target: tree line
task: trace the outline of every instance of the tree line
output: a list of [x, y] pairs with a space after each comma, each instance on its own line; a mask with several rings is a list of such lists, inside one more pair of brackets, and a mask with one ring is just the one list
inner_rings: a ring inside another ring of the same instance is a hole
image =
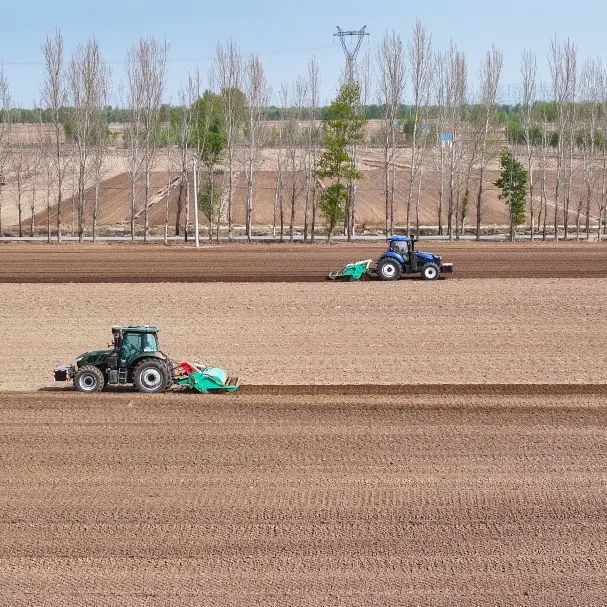
[[[188, 235], [192, 204], [196, 204], [206, 221], [208, 237], [233, 236], [237, 180], [244, 179], [244, 232], [252, 239], [259, 172], [266, 149], [273, 149], [274, 235], [281, 240], [295, 238], [297, 213], [304, 215], [303, 239], [313, 241], [321, 229], [330, 235], [339, 229], [350, 239], [358, 232], [357, 198], [362, 148], [370, 145], [380, 152], [385, 233], [420, 231], [420, 203], [430, 181], [438, 186], [435, 204], [436, 231], [454, 239], [471, 230], [480, 239], [485, 225], [487, 190], [496, 184], [489, 175], [498, 164], [518, 162], [525, 174], [522, 211], [518, 194], [515, 226], [527, 221], [531, 237], [557, 238], [604, 231], [607, 169], [607, 74], [599, 59], [589, 58], [580, 63], [574, 42], [552, 39], [546, 55], [551, 84], [543, 88], [538, 79], [538, 58], [528, 50], [521, 53], [519, 99], [514, 105], [499, 103], [504, 54], [494, 46], [484, 54], [474, 79], [466, 56], [453, 42], [446, 48], [435, 48], [429, 31], [418, 21], [405, 43], [397, 32], [386, 32], [375, 50], [367, 52], [357, 64], [353, 82], [342, 73], [336, 97], [330, 105], [320, 104], [320, 68], [315, 58], [310, 58], [305, 73], [272, 92], [259, 56], [244, 56], [234, 41], [218, 44], [211, 72], [204, 78], [197, 72], [188, 74], [179, 91], [178, 104], [165, 103], [168, 46], [153, 38], [141, 38], [126, 54], [125, 108], [109, 106], [112, 87], [111, 71], [95, 38], [80, 44], [68, 58], [59, 30], [42, 44], [44, 72], [38, 109], [15, 109], [6, 76], [0, 71], [0, 234], [2, 230], [2, 187], [9, 180], [17, 193], [18, 229], [22, 234], [25, 197], [31, 193], [31, 233], [34, 229], [36, 188], [45, 188], [47, 236], [61, 240], [64, 229], [62, 211], [68, 170], [74, 177], [78, 236], [97, 235], [100, 195], [110, 148], [122, 147], [130, 186], [129, 232], [136, 239], [139, 218], [144, 241], [150, 236], [151, 177], [162, 157], [170, 168], [166, 188], [164, 235]], [[11, 132], [19, 122], [38, 125], [34, 149], [16, 141]], [[169, 199], [172, 192], [177, 200], [175, 225], [169, 227]], [[120, 140], [110, 124], [124, 124]], [[380, 125], [375, 129], [364, 129], [370, 119]], [[402, 225], [396, 225], [396, 212], [406, 217]]]

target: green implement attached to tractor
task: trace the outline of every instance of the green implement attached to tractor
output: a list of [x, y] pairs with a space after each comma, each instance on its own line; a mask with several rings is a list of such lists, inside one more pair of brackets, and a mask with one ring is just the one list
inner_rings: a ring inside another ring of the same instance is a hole
[[369, 273], [370, 266], [373, 260], [369, 259], [352, 263], [348, 263], [340, 272], [331, 272], [328, 276], [329, 279], [334, 280], [338, 279], [359, 280]]
[[117, 385], [132, 385], [140, 392], [153, 393], [164, 392], [173, 385], [189, 386], [194, 391], [204, 393], [215, 391], [234, 391], [238, 389], [239, 379], [230, 377], [224, 370], [193, 363], [173, 361], [159, 349], [158, 336], [159, 326], [113, 326], [112, 330], [113, 342], [107, 349], [88, 351], [77, 357], [74, 365], [63, 365], [54, 369], [55, 381], [73, 381], [76, 389], [82, 392], [99, 392], [108, 386]]

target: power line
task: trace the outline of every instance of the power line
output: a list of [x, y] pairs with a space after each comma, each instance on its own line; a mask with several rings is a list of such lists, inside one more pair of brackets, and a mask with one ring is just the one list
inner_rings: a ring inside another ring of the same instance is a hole
[[[349, 84], [354, 81], [355, 67], [356, 58], [362, 44], [364, 37], [370, 35], [366, 31], [366, 25], [359, 30], [342, 30], [338, 25], [337, 28], [338, 32], [332, 35], [339, 39], [346, 58], [346, 63], [345, 72], [346, 80]], [[354, 40], [354, 45], [350, 48], [347, 42], [350, 39]]]

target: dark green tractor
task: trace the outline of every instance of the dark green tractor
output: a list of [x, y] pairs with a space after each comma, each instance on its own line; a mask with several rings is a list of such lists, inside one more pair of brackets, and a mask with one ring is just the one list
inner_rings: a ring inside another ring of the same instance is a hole
[[76, 389], [83, 392], [99, 392], [107, 386], [133, 384], [138, 391], [149, 393], [164, 392], [173, 384], [201, 393], [218, 392], [233, 392], [239, 389], [239, 378], [230, 376], [222, 369], [198, 363], [186, 362], [178, 363], [170, 359], [159, 349], [158, 338], [159, 326], [132, 326], [124, 327], [114, 326], [112, 329], [113, 341], [108, 349], [89, 351], [77, 357], [74, 365], [63, 365], [54, 369], [55, 381], [73, 381]]
[[75, 389], [84, 392], [99, 392], [109, 385], [133, 384], [139, 392], [153, 393], [165, 391], [173, 382], [175, 363], [160, 351], [158, 341], [159, 326], [131, 326], [125, 327], [113, 326], [112, 330], [113, 342], [110, 348], [86, 352], [77, 357], [74, 365], [65, 365], [55, 369], [55, 381], [67, 381], [73, 378]]

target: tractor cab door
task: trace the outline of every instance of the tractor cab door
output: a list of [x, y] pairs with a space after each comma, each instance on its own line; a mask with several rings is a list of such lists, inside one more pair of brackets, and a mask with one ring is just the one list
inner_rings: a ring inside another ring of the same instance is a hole
[[123, 368], [128, 367], [132, 359], [140, 353], [141, 349], [141, 333], [131, 333], [125, 332], [122, 338], [122, 341], [119, 352], [119, 367]]
[[409, 255], [408, 244], [406, 241], [392, 241], [390, 244], [390, 250], [400, 255], [404, 260], [405, 264], [407, 264], [409, 259]]
[[156, 337], [153, 333], [131, 332], [124, 333], [119, 353], [119, 367], [123, 368], [128, 367], [133, 359], [141, 353], [154, 353], [158, 350]]

